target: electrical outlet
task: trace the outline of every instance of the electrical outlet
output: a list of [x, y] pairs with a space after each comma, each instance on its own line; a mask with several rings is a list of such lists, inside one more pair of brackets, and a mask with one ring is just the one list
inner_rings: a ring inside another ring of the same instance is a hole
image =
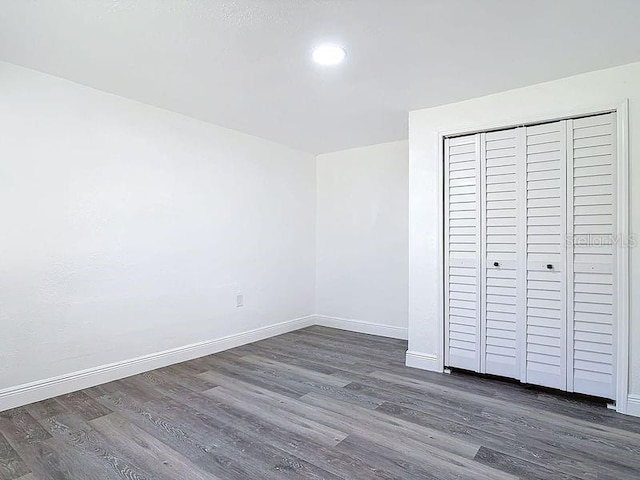
[[238, 294], [237, 297], [237, 305], [236, 305], [239, 309], [239, 307], [243, 307], [244, 303], [244, 295], [240, 294]]

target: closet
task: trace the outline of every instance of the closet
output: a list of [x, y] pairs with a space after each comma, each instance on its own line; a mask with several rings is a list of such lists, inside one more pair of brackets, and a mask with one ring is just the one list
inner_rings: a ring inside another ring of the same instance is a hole
[[615, 311], [614, 306], [616, 254], [615, 245], [616, 223], [616, 113], [585, 117], [448, 138], [444, 144], [445, 192], [445, 366], [514, 378], [523, 382], [608, 398], [615, 398]]

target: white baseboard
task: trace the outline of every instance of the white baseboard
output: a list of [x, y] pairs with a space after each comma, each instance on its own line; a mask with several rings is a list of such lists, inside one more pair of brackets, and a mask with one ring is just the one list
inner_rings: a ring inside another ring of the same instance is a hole
[[408, 328], [378, 324], [366, 321], [321, 315], [315, 315], [315, 325], [328, 327], [361, 333], [405, 340], [408, 338]]
[[[319, 315], [311, 315], [212, 340], [196, 343], [126, 360], [79, 371], [0, 390], [0, 411], [6, 410], [127, 377], [170, 365], [209, 355], [313, 325], [318, 325], [356, 332], [406, 340], [408, 334], [406, 328], [378, 324], [364, 321]], [[413, 352], [412, 360], [407, 352], [407, 365], [436, 371], [437, 358]]]
[[[407, 339], [407, 328], [382, 325], [364, 321], [319, 315], [307, 316], [212, 340], [192, 344], [123, 361], [84, 370], [0, 390], [0, 412], [6, 410], [134, 375], [159, 368], [205, 356], [310, 326], [316, 325], [369, 334], [401, 339]], [[441, 373], [443, 369], [436, 355], [413, 351], [406, 351], [406, 366]], [[640, 417], [640, 395], [628, 395], [626, 414]]]
[[443, 372], [443, 368], [439, 361], [437, 356], [433, 354], [430, 354], [413, 351], [406, 351], [406, 366], [414, 368], [436, 372], [441, 373]]
[[123, 378], [177, 363], [212, 354], [271, 337], [310, 326], [315, 323], [315, 316], [311, 315], [212, 340], [192, 344], [123, 361], [71, 373], [0, 390], [0, 411], [6, 410]]
[[626, 414], [638, 417], [640, 417], [640, 395], [629, 395], [627, 401], [627, 409]]

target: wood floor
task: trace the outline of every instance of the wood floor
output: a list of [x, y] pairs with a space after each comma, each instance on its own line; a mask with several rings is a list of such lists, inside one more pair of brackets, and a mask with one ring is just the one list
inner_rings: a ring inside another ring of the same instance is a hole
[[312, 327], [243, 347], [9, 411], [0, 413], [0, 480], [90, 479], [233, 479], [252, 480], [292, 478], [305, 479], [514, 479], [640, 479], [640, 419], [622, 416], [606, 409], [602, 403], [577, 399], [509, 383], [462, 374], [440, 375], [403, 367], [406, 342], [318, 327]]

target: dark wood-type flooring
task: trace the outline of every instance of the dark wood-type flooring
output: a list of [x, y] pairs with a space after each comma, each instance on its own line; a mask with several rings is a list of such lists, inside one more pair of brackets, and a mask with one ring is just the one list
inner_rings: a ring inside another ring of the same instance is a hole
[[243, 347], [0, 413], [0, 480], [90, 479], [363, 479], [556, 479], [640, 479], [640, 419], [622, 416], [606, 409], [605, 404], [500, 381], [463, 374], [443, 375], [403, 367], [406, 342], [320, 327], [311, 327]]

